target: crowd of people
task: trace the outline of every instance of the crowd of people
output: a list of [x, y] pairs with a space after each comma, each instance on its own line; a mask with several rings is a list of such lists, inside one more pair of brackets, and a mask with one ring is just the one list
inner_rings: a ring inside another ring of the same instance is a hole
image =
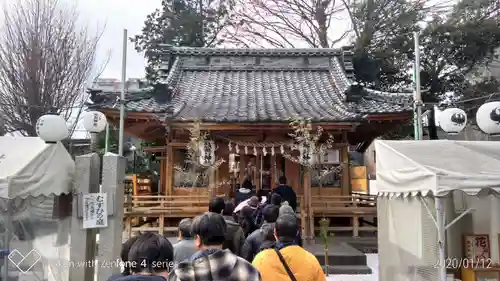
[[211, 200], [208, 211], [194, 218], [185, 218], [178, 224], [178, 242], [172, 245], [167, 238], [159, 234], [150, 232], [133, 237], [123, 244], [121, 256], [125, 266], [122, 273], [110, 277], [107, 281], [258, 281], [327, 281], [322, 268], [315, 256], [301, 247], [300, 226], [295, 210], [296, 206], [296, 195], [292, 188], [286, 184], [286, 178], [282, 177], [279, 185], [266, 197], [258, 193], [254, 196], [234, 202], [218, 197]]

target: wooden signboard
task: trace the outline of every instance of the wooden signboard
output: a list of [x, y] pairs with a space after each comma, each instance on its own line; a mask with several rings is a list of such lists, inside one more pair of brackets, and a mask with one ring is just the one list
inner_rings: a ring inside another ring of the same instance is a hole
[[358, 166], [354, 167], [350, 167], [351, 184], [351, 190], [352, 192], [369, 194], [368, 193], [368, 183], [366, 171], [366, 166]]
[[474, 262], [475, 263], [479, 263], [475, 266], [480, 267], [489, 267], [491, 262], [491, 253], [489, 235], [485, 234], [476, 234], [474, 235], [465, 235], [464, 237], [465, 243], [464, 247], [465, 251], [465, 258]]

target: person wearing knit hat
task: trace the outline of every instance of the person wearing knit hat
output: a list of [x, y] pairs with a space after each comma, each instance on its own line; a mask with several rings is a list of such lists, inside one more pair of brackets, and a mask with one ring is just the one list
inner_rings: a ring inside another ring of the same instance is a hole
[[[288, 202], [283, 202], [279, 210], [279, 217], [281, 217], [287, 215], [291, 215], [297, 218], [297, 216], [295, 212], [293, 210], [291, 206], [289, 206]], [[300, 230], [299, 231], [297, 235], [297, 242], [296, 240], [297, 245], [302, 246], [302, 240]]]
[[288, 214], [295, 215], [295, 212], [294, 212], [292, 207], [287, 203], [289, 202], [284, 202], [279, 209], [279, 216], [284, 216], [282, 215]]

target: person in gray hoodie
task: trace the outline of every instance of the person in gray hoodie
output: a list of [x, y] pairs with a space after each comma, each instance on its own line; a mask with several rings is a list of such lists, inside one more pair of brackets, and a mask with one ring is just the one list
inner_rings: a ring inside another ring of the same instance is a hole
[[128, 256], [128, 261], [132, 274], [118, 279], [115, 281], [166, 281], [168, 278], [168, 273], [173, 270], [174, 266], [173, 257], [173, 249], [172, 245], [167, 238], [156, 233], [148, 232], [139, 236], [130, 249]]
[[[274, 229], [274, 224], [278, 218], [279, 212], [279, 208], [274, 205], [266, 205], [262, 211], [264, 222], [261, 227], [250, 234], [245, 241], [242, 252], [242, 257], [248, 261], [252, 262], [254, 258], [260, 251], [264, 243], [265, 244], [273, 244], [275, 240], [273, 235]], [[265, 248], [269, 247], [264, 245]]]
[[192, 219], [188, 218], [184, 218], [186, 219], [181, 220], [178, 227], [179, 231], [178, 232], [178, 242], [174, 244], [174, 257], [173, 262], [178, 263], [189, 258], [193, 254], [197, 251], [195, 247], [193, 238], [191, 232]]

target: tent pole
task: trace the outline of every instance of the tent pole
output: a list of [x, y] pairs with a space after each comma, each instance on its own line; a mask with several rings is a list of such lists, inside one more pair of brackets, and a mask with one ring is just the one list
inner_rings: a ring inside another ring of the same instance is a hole
[[461, 214], [452, 221], [445, 226], [445, 230], [446, 230], [457, 222], [462, 218], [473, 211], [475, 210], [472, 208], [470, 208], [468, 209]]
[[438, 221], [437, 223], [436, 219], [430, 209], [427, 203], [423, 197], [421, 196], [419, 196], [419, 197], [427, 212], [430, 217], [434, 223], [436, 227], [437, 229], [438, 227]]
[[442, 198], [435, 196], [435, 203], [436, 213], [437, 227], [438, 241], [439, 257], [438, 270], [439, 268], [440, 281], [446, 281], [445, 255], [445, 228], [444, 215], [442, 203]]
[[[5, 233], [4, 234], [4, 244], [3, 248], [7, 250], [9, 252], [7, 253], [10, 257], [12, 250], [10, 246], [11, 235], [10, 232], [13, 231], [12, 226], [11, 228], [12, 222], [12, 206], [10, 199], [7, 199], [7, 216], [4, 229]], [[8, 280], [9, 278], [9, 262], [10, 258], [6, 256], [3, 261], [3, 273], [2, 280]]]

